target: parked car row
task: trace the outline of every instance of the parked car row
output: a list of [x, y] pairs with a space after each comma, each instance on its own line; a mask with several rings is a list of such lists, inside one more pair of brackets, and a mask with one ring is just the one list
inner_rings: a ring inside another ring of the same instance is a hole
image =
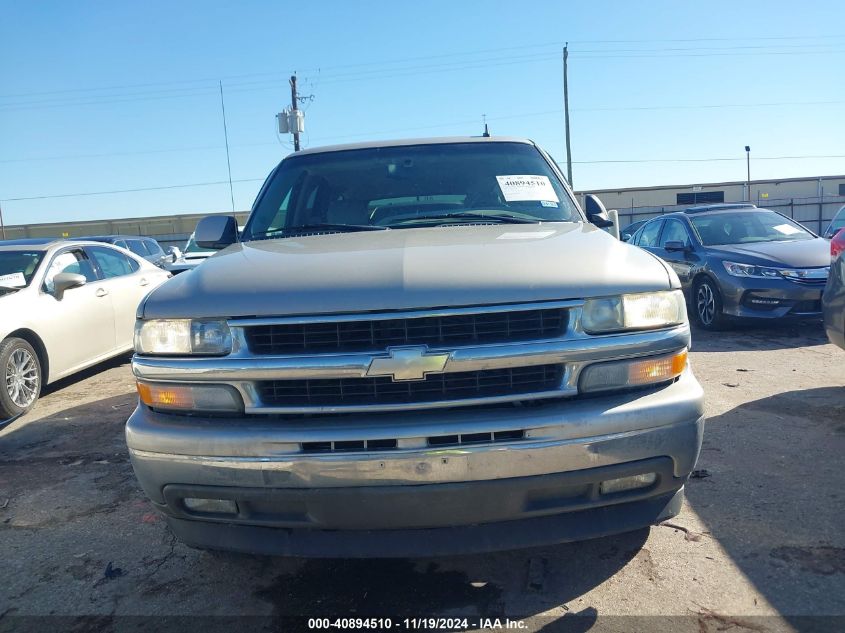
[[654, 218], [644, 223], [630, 238], [630, 242], [658, 256], [671, 265], [679, 277], [690, 307], [700, 326], [706, 329], [721, 329], [733, 318], [771, 319], [775, 318], [821, 316], [821, 294], [828, 276], [830, 263], [829, 243], [782, 214], [748, 204], [722, 204], [698, 206]]
[[107, 243], [90, 240], [58, 240], [49, 238], [0, 242], [0, 399], [0, 420], [14, 417], [32, 408], [44, 386], [104, 360], [131, 350], [136, 311], [141, 299], [172, 275], [138, 255]]
[[770, 319], [777, 318], [823, 316], [828, 339], [845, 350], [845, 254], [845, 206], [839, 209], [821, 238], [786, 216], [751, 204], [721, 204], [700, 206], [631, 224], [620, 231], [620, 239], [650, 251], [670, 264], [682, 282], [688, 303], [699, 325], [706, 329], [720, 329], [737, 317]]

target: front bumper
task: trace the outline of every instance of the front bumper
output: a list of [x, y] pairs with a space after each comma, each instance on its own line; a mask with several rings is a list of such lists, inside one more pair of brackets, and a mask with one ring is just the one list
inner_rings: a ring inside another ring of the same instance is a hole
[[734, 277], [724, 272], [718, 272], [717, 276], [722, 298], [724, 314], [736, 317], [766, 319], [812, 317], [821, 316], [821, 297], [824, 284], [805, 284], [784, 279], [763, 279]]
[[[240, 419], [206, 418], [164, 415], [139, 406], [128, 421], [126, 431], [132, 464], [143, 489], [185, 541], [198, 546], [256, 552], [310, 555], [423, 555], [508, 548], [586, 538], [643, 527], [678, 511], [682, 486], [698, 457], [703, 431], [702, 390], [688, 369], [676, 383], [650, 391], [572, 400], [555, 400], [533, 406], [298, 418], [251, 416]], [[302, 443], [322, 440], [341, 441], [395, 437], [399, 446], [414, 446], [417, 438], [442, 433], [467, 434], [518, 428], [526, 431], [522, 440], [501, 443], [318, 454], [301, 452]], [[601, 481], [644, 473], [656, 473], [655, 482], [648, 487], [602, 495]], [[237, 513], [209, 515], [194, 512], [184, 504], [185, 497], [235, 500]]]

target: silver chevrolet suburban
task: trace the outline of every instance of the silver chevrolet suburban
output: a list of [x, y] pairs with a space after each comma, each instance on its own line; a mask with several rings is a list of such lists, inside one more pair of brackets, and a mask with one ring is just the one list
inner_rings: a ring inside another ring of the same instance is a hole
[[552, 158], [529, 140], [484, 137], [417, 140], [328, 147], [299, 152], [285, 158], [263, 183], [242, 236], [233, 218], [208, 217], [197, 226], [197, 243], [220, 251], [199, 268], [173, 278], [149, 295], [138, 309], [133, 366], [141, 401], [125, 427], [130, 457], [140, 484], [180, 539], [199, 548], [300, 556], [387, 557], [469, 553], [578, 540], [643, 528], [679, 513], [684, 483], [697, 461], [704, 425], [702, 391], [687, 362], [691, 333], [677, 275], [658, 258], [602, 231], [609, 222], [599, 200], [589, 196], [582, 211]]

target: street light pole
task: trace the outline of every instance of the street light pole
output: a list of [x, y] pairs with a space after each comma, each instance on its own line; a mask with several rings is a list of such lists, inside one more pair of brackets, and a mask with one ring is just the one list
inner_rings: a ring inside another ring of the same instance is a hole
[[749, 203], [751, 201], [750, 180], [750, 146], [746, 145], [745, 149], [747, 156], [747, 170], [746, 193], [746, 199]]
[[4, 240], [6, 239], [6, 235], [5, 226], [3, 220], [2, 211], [2, 207], [0, 204], [0, 232], [2, 232], [2, 239]]

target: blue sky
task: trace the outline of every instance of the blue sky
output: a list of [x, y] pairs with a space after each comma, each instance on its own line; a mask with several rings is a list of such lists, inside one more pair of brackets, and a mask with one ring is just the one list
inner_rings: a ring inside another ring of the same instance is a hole
[[[780, 0], [761, 2], [366, 2], [189, 2], [0, 1], [0, 198], [6, 224], [229, 210], [231, 206], [228, 184], [27, 200], [21, 198], [220, 182], [228, 178], [217, 80], [223, 81], [237, 210], [247, 209], [267, 172], [291, 149], [290, 138], [276, 136], [274, 114], [289, 103], [288, 74], [297, 70], [302, 94], [308, 95], [305, 146], [383, 138], [479, 134], [484, 113], [494, 134], [531, 137], [564, 163], [561, 43], [570, 41], [570, 98], [575, 188], [591, 189], [745, 179], [744, 144], [752, 145], [752, 178], [845, 174], [845, 82], [841, 81], [845, 57], [845, 6], [838, 0], [797, 4]], [[824, 156], [828, 158], [768, 160], [786, 156]]]

